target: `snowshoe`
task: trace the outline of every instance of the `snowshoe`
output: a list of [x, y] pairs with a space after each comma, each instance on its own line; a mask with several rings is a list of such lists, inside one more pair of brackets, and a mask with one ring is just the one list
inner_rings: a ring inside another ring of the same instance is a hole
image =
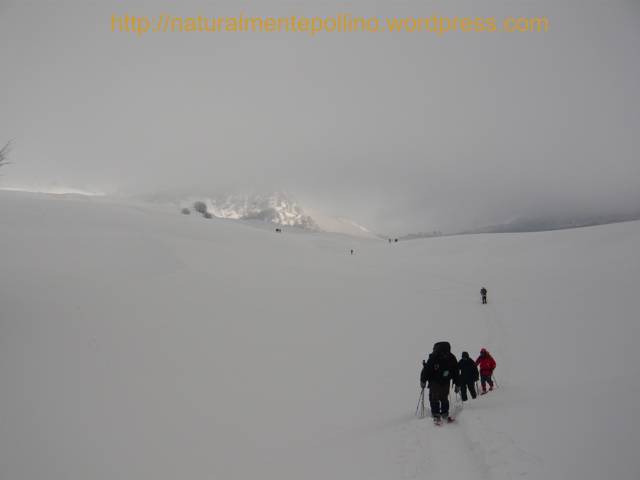
[[442, 424], [442, 420], [440, 416], [434, 416], [433, 419], [434, 424], [437, 426], [443, 425]]
[[455, 420], [456, 419], [450, 416], [448, 416], [446, 420], [447, 420], [447, 423], [453, 423]]

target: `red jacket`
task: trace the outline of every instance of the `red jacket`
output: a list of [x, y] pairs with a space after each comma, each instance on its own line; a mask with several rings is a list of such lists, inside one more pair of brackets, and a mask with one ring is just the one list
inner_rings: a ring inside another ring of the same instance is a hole
[[492, 356], [488, 352], [476, 359], [476, 363], [479, 367], [481, 376], [491, 376], [493, 371], [496, 367], [496, 363]]

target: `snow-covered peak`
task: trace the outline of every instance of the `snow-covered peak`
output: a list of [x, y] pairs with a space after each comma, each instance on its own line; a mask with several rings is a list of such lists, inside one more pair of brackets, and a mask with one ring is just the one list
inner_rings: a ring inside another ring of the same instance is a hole
[[207, 211], [215, 217], [229, 219], [260, 220], [283, 226], [291, 226], [314, 230], [319, 230], [318, 225], [310, 216], [306, 214], [300, 205], [288, 195], [284, 193], [279, 192], [268, 195], [248, 194], [215, 195], [210, 197], [197, 199], [207, 205]]
[[182, 203], [182, 207], [192, 208], [198, 203], [198, 210], [217, 218], [240, 220], [260, 220], [280, 226], [302, 228], [307, 230], [341, 234], [358, 237], [369, 238], [380, 238], [363, 226], [350, 219], [340, 216], [328, 216], [316, 210], [310, 210], [302, 207], [300, 203], [289, 194], [281, 192], [277, 192], [266, 195], [254, 194], [221, 194], [204, 197], [190, 197]]

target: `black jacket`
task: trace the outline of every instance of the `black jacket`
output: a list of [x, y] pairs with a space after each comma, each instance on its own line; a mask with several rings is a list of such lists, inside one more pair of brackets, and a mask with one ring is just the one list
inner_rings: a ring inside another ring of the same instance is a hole
[[476, 364], [472, 359], [467, 357], [468, 358], [463, 358], [459, 361], [458, 365], [460, 372], [460, 379], [461, 383], [467, 384], [475, 382], [479, 379], [479, 373]]
[[422, 384], [430, 383], [429, 385], [435, 383], [443, 385], [451, 381], [453, 381], [455, 385], [458, 385], [458, 379], [459, 375], [458, 368], [458, 363], [456, 357], [451, 353], [445, 353], [439, 354], [431, 353], [426, 363], [424, 363], [420, 378]]

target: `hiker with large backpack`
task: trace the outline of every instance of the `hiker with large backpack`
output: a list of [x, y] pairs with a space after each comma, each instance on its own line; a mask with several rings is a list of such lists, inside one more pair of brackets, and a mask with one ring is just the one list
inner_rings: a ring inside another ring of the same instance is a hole
[[433, 351], [426, 362], [423, 362], [423, 367], [420, 378], [422, 388], [428, 385], [431, 411], [434, 421], [439, 424], [443, 417], [450, 422], [454, 420], [449, 415], [449, 392], [452, 381], [457, 389], [458, 383], [458, 365], [456, 357], [451, 352], [451, 348], [449, 342], [438, 342], [433, 346]]
[[458, 364], [460, 377], [459, 382], [461, 397], [463, 402], [468, 400], [467, 389], [474, 400], [477, 395], [475, 387], [476, 383], [479, 379], [479, 373], [476, 364], [469, 356], [468, 352], [464, 351]]
[[496, 362], [489, 352], [485, 348], [481, 348], [480, 354], [475, 363], [479, 366], [479, 370], [482, 390], [481, 394], [485, 394], [487, 392], [486, 387], [487, 382], [489, 385], [489, 391], [493, 390], [494, 384], [492, 377], [493, 376], [493, 372], [496, 367]]

